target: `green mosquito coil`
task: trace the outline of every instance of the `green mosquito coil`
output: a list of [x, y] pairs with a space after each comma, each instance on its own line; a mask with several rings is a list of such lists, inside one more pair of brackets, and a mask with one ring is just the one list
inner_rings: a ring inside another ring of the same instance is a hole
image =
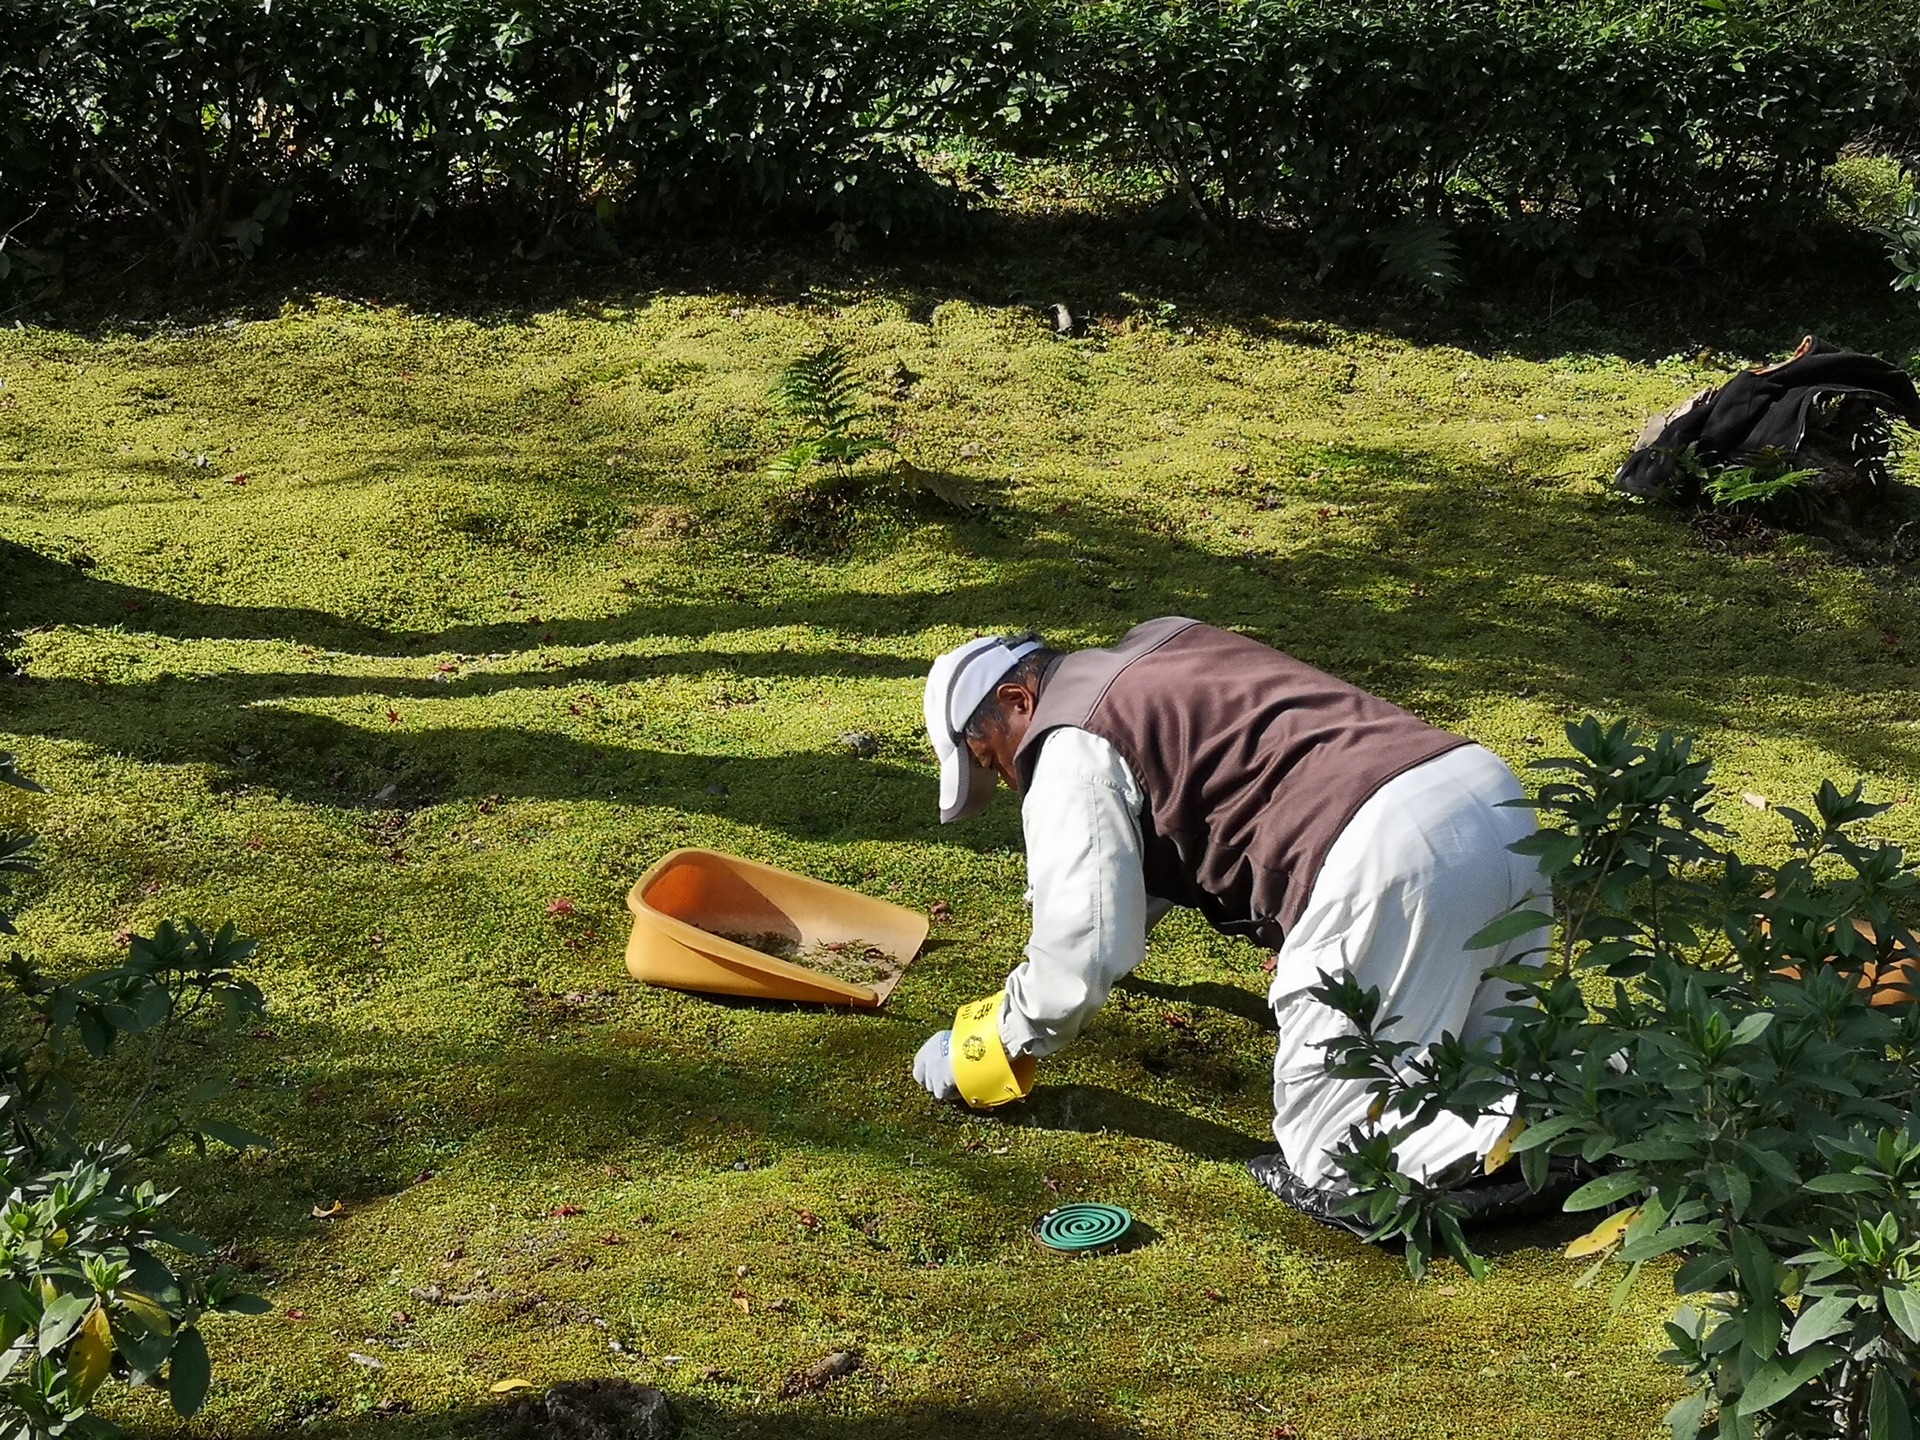
[[1057, 1208], [1040, 1217], [1033, 1227], [1035, 1238], [1048, 1249], [1068, 1253], [1082, 1253], [1111, 1247], [1123, 1240], [1133, 1226], [1133, 1217], [1124, 1209], [1111, 1205], [1092, 1203], [1076, 1203]]

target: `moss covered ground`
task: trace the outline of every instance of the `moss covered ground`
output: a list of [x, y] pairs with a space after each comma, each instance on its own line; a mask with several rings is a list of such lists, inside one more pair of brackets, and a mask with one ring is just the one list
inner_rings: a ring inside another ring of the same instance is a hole
[[[233, 1072], [233, 1118], [278, 1140], [276, 1150], [175, 1161], [186, 1216], [255, 1271], [275, 1311], [214, 1327], [215, 1395], [191, 1427], [136, 1395], [116, 1413], [152, 1434], [442, 1437], [490, 1426], [496, 1383], [620, 1374], [669, 1390], [688, 1436], [1615, 1437], [1650, 1433], [1676, 1386], [1658, 1364], [1659, 1284], [1615, 1312], [1554, 1249], [1566, 1226], [1508, 1236], [1486, 1285], [1446, 1269], [1414, 1288], [1399, 1263], [1278, 1209], [1241, 1172], [1270, 1117], [1260, 954], [1175, 919], [1155, 935], [1148, 963], [1018, 1110], [978, 1117], [930, 1103], [907, 1073], [917, 1043], [1018, 960], [1022, 869], [1014, 805], [943, 831], [917, 717], [925, 663], [975, 631], [1031, 626], [1080, 645], [1170, 611], [1242, 628], [1527, 761], [1586, 711], [1700, 733], [1733, 793], [1797, 797], [1824, 776], [1865, 778], [1895, 836], [1915, 840], [1917, 576], [1800, 538], [1716, 537], [1608, 496], [1604, 482], [1641, 420], [1726, 372], [1734, 353], [1664, 353], [1587, 304], [1579, 328], [1448, 340], [1281, 292], [1220, 306], [1078, 271], [1086, 339], [1056, 340], [1038, 290], [795, 271], [750, 282], [595, 284], [590, 297], [501, 306], [324, 279], [188, 322], [120, 311], [0, 331], [0, 565], [17, 675], [0, 684], [0, 737], [48, 793], [0, 798], [0, 818], [40, 829], [49, 866], [21, 928], [56, 969], [102, 962], [165, 915], [234, 920], [258, 937], [269, 1021], [192, 1048], [178, 1083]], [[727, 1003], [635, 985], [622, 971], [625, 889], [661, 853], [714, 845], [952, 916], [881, 1014]], [[852, 349], [877, 415], [930, 485], [796, 502], [760, 474], [787, 436], [764, 399], [779, 366], [825, 336]], [[1904, 357], [1920, 340], [1889, 298], [1878, 312], [1779, 302], [1748, 321], [1747, 356], [1788, 348], [1807, 327]], [[1027, 1228], [1050, 1205], [1079, 1197], [1129, 1206], [1153, 1239], [1124, 1256], [1064, 1262], [1038, 1253]], [[787, 1383], [831, 1350], [857, 1351], [861, 1369], [816, 1391]], [[1736, 800], [1728, 817], [1759, 847], [1778, 846], [1785, 824]]]

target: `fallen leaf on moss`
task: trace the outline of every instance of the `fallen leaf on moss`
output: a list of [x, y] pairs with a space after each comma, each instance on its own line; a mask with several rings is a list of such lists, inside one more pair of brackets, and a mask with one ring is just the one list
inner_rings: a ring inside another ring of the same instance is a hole
[[523, 1390], [530, 1390], [534, 1388], [531, 1382], [523, 1378], [516, 1377], [498, 1381], [490, 1387], [490, 1393], [497, 1395], [507, 1394]]
[[317, 1220], [325, 1220], [339, 1217], [345, 1213], [344, 1203], [336, 1199], [328, 1207], [312, 1206], [311, 1217]]
[[851, 1352], [837, 1351], [831, 1353], [809, 1368], [789, 1375], [779, 1391], [780, 1397], [788, 1399], [822, 1390], [834, 1380], [853, 1373], [860, 1365], [859, 1357]]

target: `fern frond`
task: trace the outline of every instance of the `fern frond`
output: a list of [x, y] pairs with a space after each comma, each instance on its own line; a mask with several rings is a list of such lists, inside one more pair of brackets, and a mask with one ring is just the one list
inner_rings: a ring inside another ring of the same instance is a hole
[[803, 473], [823, 458], [821, 442], [816, 441], [803, 441], [794, 445], [770, 462], [765, 472], [768, 478], [784, 483], [795, 483]]
[[1395, 283], [1424, 292], [1435, 299], [1441, 299], [1461, 283], [1462, 277], [1458, 268], [1458, 247], [1449, 230], [1437, 224], [1410, 222], [1373, 233], [1369, 240], [1381, 257], [1383, 274]]
[[790, 362], [775, 381], [772, 394], [776, 405], [787, 414], [806, 421], [830, 435], [843, 433], [859, 414], [856, 384], [850, 370], [849, 356], [844, 347], [830, 341]]
[[1768, 478], [1762, 478], [1750, 467], [1729, 467], [1708, 480], [1705, 485], [1708, 496], [1714, 506], [1725, 509], [1747, 504], [1762, 505], [1797, 491], [1822, 472], [1816, 469], [1791, 470]]
[[882, 436], [837, 433], [828, 435], [816, 443], [819, 460], [849, 465], [870, 454], [894, 452], [895, 448], [891, 441]]

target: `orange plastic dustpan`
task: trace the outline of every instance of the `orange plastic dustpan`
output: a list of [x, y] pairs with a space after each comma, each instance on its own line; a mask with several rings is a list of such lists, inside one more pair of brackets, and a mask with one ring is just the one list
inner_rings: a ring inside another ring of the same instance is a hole
[[[635, 920], [625, 956], [631, 975], [652, 984], [710, 993], [874, 1007], [883, 1003], [926, 938], [930, 921], [920, 913], [795, 873], [718, 852], [686, 848], [666, 854], [633, 886], [627, 901]], [[863, 973], [864, 983], [839, 978], [804, 964], [806, 956], [843, 954]], [[774, 941], [798, 958], [780, 959], [729, 935]]]

